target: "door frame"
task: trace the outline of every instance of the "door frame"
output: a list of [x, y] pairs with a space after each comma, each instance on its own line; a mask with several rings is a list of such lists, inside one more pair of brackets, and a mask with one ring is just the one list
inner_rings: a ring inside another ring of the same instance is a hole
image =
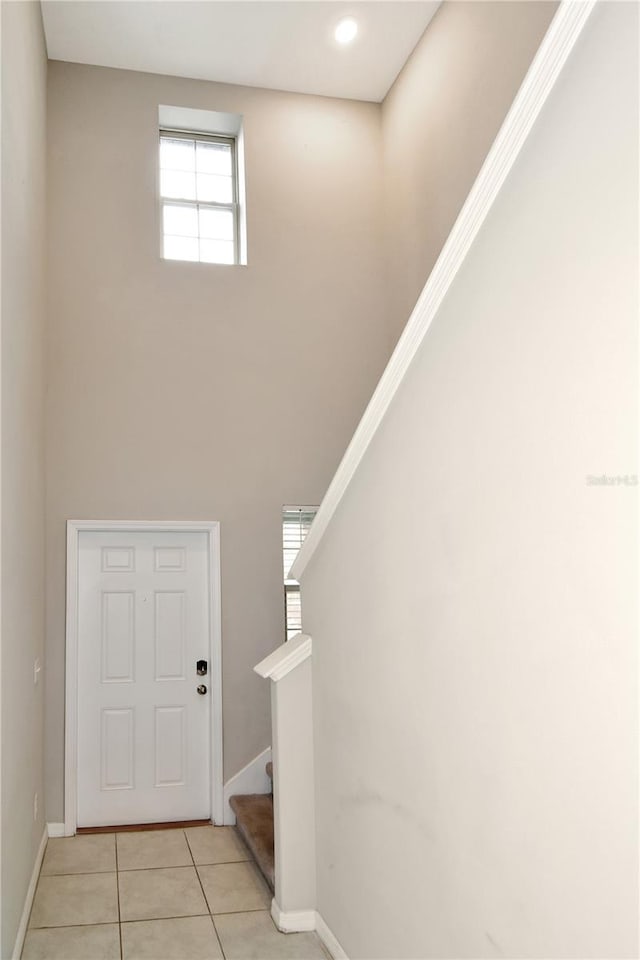
[[65, 708], [65, 775], [64, 798], [64, 836], [76, 835], [77, 823], [78, 752], [78, 610], [79, 606], [78, 583], [78, 561], [79, 533], [84, 532], [178, 532], [202, 532], [207, 534], [208, 541], [209, 595], [209, 644], [211, 707], [210, 743], [211, 747], [211, 819], [216, 824], [222, 824], [224, 815], [223, 792], [222, 657], [220, 559], [220, 523], [216, 521], [134, 521], [109, 520], [93, 521], [67, 520], [66, 599]]

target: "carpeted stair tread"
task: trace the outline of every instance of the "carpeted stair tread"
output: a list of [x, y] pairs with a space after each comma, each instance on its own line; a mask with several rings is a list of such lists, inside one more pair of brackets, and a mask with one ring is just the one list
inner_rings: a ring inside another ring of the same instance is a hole
[[257, 864], [270, 887], [274, 891], [274, 847], [273, 802], [272, 796], [267, 794], [231, 796], [229, 803], [236, 816], [236, 825], [238, 830], [254, 857]]

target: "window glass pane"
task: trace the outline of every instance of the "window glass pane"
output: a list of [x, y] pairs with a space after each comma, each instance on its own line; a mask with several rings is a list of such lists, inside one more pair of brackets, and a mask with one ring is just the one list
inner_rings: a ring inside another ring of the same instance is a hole
[[163, 232], [168, 235], [194, 237], [198, 238], [198, 212], [196, 206], [192, 206], [172, 204], [165, 204], [163, 212]]
[[196, 145], [196, 168], [199, 173], [215, 174], [230, 177], [232, 174], [232, 157], [230, 145], [211, 142], [198, 142]]
[[183, 171], [161, 170], [161, 196], [169, 198], [191, 199], [196, 200], [195, 178], [195, 174]]
[[178, 236], [164, 236], [164, 258], [169, 259], [195, 261], [199, 261], [198, 239]]
[[285, 606], [286, 636], [288, 641], [302, 629], [302, 618], [300, 588], [296, 581], [290, 580], [290, 570], [308, 533], [317, 511], [316, 507], [291, 507], [283, 509], [282, 533], [283, 541], [283, 556], [285, 587]]
[[236, 228], [234, 204], [236, 193], [236, 186], [233, 142], [209, 140], [195, 133], [185, 137], [167, 132], [160, 135], [160, 197], [162, 209], [163, 253], [165, 258], [231, 264], [236, 263]]
[[175, 139], [162, 137], [160, 143], [160, 167], [176, 170], [191, 171], [195, 170], [195, 140]]
[[206, 262], [225, 264], [234, 264], [234, 246], [232, 241], [228, 241], [205, 239], [200, 240], [200, 260]]
[[232, 185], [232, 178], [230, 177], [206, 174], [197, 174], [197, 194], [198, 200], [211, 202], [230, 203], [233, 201]]
[[210, 208], [200, 206], [199, 211], [200, 236], [204, 238], [233, 241], [234, 232], [233, 223], [233, 211]]

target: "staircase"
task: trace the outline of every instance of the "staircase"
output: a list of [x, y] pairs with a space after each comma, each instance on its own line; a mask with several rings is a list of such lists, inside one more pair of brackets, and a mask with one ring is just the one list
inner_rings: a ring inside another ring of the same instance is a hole
[[[275, 891], [274, 865], [273, 794], [239, 795], [230, 797], [229, 803], [236, 816], [236, 827], [249, 849], [272, 891]], [[267, 773], [272, 782], [272, 762], [266, 764]]]

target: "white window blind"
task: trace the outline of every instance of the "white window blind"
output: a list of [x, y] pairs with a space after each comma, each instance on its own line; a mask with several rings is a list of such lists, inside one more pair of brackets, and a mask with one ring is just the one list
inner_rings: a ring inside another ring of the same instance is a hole
[[290, 570], [307, 535], [317, 511], [317, 507], [284, 507], [282, 524], [283, 538], [283, 559], [284, 575], [286, 636], [288, 640], [301, 631], [302, 627], [300, 589], [298, 582], [290, 578]]

